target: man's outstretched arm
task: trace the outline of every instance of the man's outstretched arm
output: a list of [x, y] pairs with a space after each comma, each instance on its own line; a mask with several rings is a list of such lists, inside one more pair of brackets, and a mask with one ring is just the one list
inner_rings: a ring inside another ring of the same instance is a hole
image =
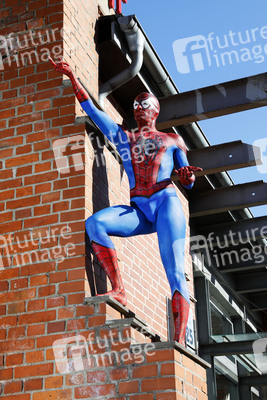
[[68, 63], [64, 61], [57, 62], [57, 63], [52, 60], [52, 58], [48, 58], [56, 71], [65, 75], [68, 76], [71, 81], [73, 88], [75, 94], [82, 107], [87, 114], [94, 122], [103, 133], [110, 141], [115, 142], [117, 136], [120, 129], [119, 125], [114, 122], [107, 114], [101, 111], [95, 106], [90, 98], [88, 93], [85, 89], [81, 84], [73, 71]]

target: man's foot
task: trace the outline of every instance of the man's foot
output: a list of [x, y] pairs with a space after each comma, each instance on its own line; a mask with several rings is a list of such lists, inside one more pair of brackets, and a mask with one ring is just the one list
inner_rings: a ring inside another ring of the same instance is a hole
[[101, 296], [108, 295], [112, 297], [116, 300], [120, 302], [123, 306], [126, 306], [127, 302], [127, 300], [126, 296], [125, 291], [117, 291], [111, 290], [106, 293], [102, 294], [98, 294], [95, 296]]
[[110, 280], [112, 289], [106, 293], [100, 295], [107, 295], [111, 296], [125, 306], [127, 302], [125, 291], [123, 285], [118, 263], [117, 257], [115, 249], [108, 248], [97, 243], [93, 241], [92, 244], [93, 249], [97, 258]]
[[185, 340], [186, 334], [187, 320], [188, 322], [189, 311], [190, 305], [189, 304], [183, 296], [176, 290], [173, 295], [172, 302], [172, 308], [174, 320], [175, 331], [175, 335], [174, 340], [178, 342], [183, 346], [186, 347]]

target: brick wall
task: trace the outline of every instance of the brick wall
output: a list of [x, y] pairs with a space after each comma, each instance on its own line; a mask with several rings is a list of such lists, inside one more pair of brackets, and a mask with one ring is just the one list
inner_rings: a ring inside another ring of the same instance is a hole
[[[85, 82], [93, 98], [98, 98], [98, 59], [94, 36], [95, 26], [100, 10], [96, 0], [8, 0], [0, 1], [1, 35], [6, 38], [5, 46], [1, 51], [3, 63], [0, 67], [1, 82], [0, 125], [0, 233], [0, 347], [4, 355], [0, 359], [1, 368], [0, 377], [3, 399], [29, 400], [83, 398], [87, 396], [85, 389], [91, 381], [97, 382], [101, 373], [73, 381], [58, 371], [52, 344], [57, 340], [75, 336], [92, 326], [104, 324], [106, 320], [92, 306], [82, 305], [85, 298], [105, 290], [107, 285], [105, 274], [95, 261], [85, 237], [84, 220], [98, 209], [111, 205], [128, 203], [128, 180], [116, 159], [106, 148], [98, 149], [95, 144], [95, 133], [78, 117], [84, 115], [67, 80], [55, 72], [47, 61], [47, 55], [56, 56], [60, 54], [75, 67], [77, 75]], [[151, 326], [152, 330], [163, 338], [167, 340], [166, 298], [170, 296], [170, 289], [159, 257], [156, 234], [150, 236], [127, 239], [114, 239], [128, 296], [128, 307]], [[130, 372], [128, 368], [124, 383], [117, 384], [116, 369], [112, 373], [116, 395], [125, 385]], [[120, 123], [121, 118], [116, 109], [106, 102], [108, 112]], [[186, 271], [192, 279], [191, 264], [187, 254]], [[179, 193], [185, 212], [188, 218], [187, 200]], [[141, 394], [128, 396], [125, 392], [125, 396], [120, 398], [142, 399]], [[105, 165], [98, 165], [96, 156], [105, 161]], [[135, 383], [139, 388], [137, 393], [141, 392], [141, 383]], [[192, 280], [189, 288], [193, 296]]]

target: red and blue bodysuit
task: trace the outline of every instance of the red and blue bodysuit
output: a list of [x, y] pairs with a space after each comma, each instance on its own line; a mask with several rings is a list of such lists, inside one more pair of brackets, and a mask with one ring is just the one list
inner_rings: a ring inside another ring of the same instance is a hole
[[105, 113], [97, 109], [89, 98], [87, 93], [76, 78], [67, 63], [61, 62], [53, 65], [57, 71], [67, 74], [72, 81], [75, 93], [80, 102], [83, 109], [110, 141], [115, 144], [120, 155], [129, 180], [130, 190], [130, 205], [120, 205], [107, 208], [95, 213], [86, 220], [86, 229], [96, 256], [110, 279], [112, 290], [107, 293], [125, 305], [126, 296], [118, 265], [116, 251], [110, 236], [126, 237], [157, 232], [160, 254], [172, 292], [172, 304], [175, 326], [175, 339], [185, 346], [185, 336], [189, 310], [189, 294], [184, 272], [184, 253], [186, 224], [181, 204], [170, 178], [173, 168], [179, 174], [182, 185], [189, 189], [193, 186], [194, 180], [193, 170], [198, 169], [188, 165], [185, 144], [179, 135], [165, 133], [157, 131], [155, 127], [155, 122], [159, 112], [159, 104], [157, 99], [149, 93], [143, 93], [134, 100], [134, 114], [138, 124], [138, 131], [134, 133], [126, 130], [116, 123]]

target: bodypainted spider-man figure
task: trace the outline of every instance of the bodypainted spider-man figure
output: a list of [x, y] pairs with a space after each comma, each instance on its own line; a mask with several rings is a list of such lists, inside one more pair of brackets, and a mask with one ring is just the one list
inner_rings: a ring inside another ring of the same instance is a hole
[[184, 254], [186, 223], [181, 204], [170, 178], [174, 166], [182, 185], [188, 189], [192, 188], [195, 178], [193, 171], [202, 169], [189, 166], [186, 155], [186, 147], [181, 137], [175, 134], [169, 134], [157, 131], [155, 125], [156, 120], [159, 113], [159, 103], [156, 97], [149, 93], [143, 93], [136, 97], [133, 105], [135, 118], [138, 124], [138, 131], [133, 133], [123, 129], [106, 114], [95, 107], [86, 91], [81, 85], [67, 63], [62, 61], [55, 63], [51, 60], [55, 70], [66, 75], [70, 78], [76, 95], [84, 110], [106, 136], [111, 141], [116, 145], [122, 159], [124, 167], [129, 179], [131, 201], [130, 206], [115, 206], [104, 209], [89, 217], [86, 222], [86, 229], [96, 256], [110, 280], [113, 289], [107, 293], [126, 306], [126, 296], [118, 264], [116, 252], [110, 236], [126, 237], [157, 232], [160, 252], [162, 260], [172, 292], [172, 307], [175, 325], [175, 340], [185, 346], [185, 336], [189, 310], [189, 293], [184, 273]]

